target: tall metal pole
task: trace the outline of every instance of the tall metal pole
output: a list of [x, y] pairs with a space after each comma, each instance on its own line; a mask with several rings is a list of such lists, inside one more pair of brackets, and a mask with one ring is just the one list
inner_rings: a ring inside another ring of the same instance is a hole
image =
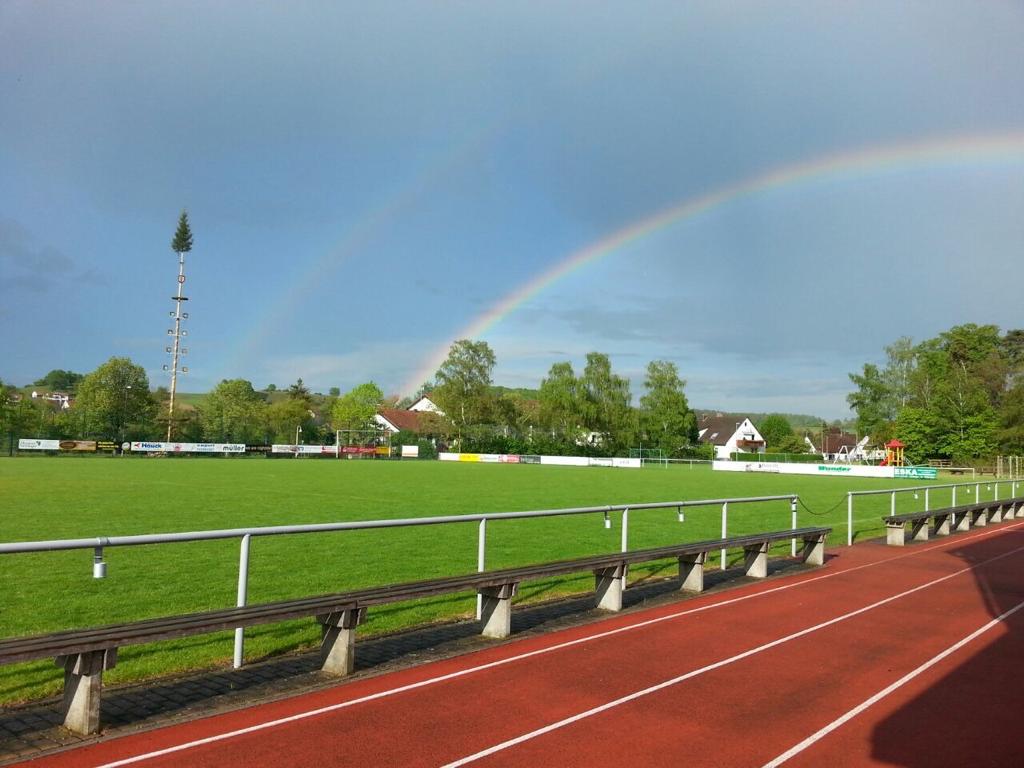
[[[183, 294], [183, 287], [186, 279], [184, 272], [185, 260], [183, 251], [179, 251], [179, 271], [177, 279], [177, 294], [171, 298], [176, 302], [176, 308], [174, 312], [174, 329], [168, 332], [173, 338], [173, 346], [171, 350], [172, 358], [170, 369], [171, 378], [170, 385], [167, 438], [167, 442], [172, 441], [174, 410], [179, 359], [180, 355], [188, 351], [182, 349], [180, 342], [184, 333], [181, 327], [182, 320], [188, 316], [182, 312], [182, 302], [189, 300]], [[188, 369], [183, 369], [184, 374]]]

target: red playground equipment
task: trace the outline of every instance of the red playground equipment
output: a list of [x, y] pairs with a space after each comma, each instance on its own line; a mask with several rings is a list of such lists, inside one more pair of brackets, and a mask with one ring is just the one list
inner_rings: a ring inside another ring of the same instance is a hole
[[886, 452], [886, 457], [881, 462], [880, 466], [904, 466], [904, 453], [905, 445], [897, 439], [893, 439], [885, 444]]

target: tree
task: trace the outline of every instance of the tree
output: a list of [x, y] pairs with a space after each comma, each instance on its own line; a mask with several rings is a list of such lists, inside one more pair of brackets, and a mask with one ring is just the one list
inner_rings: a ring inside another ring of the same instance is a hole
[[764, 418], [758, 426], [758, 430], [764, 439], [768, 452], [790, 452], [783, 449], [784, 444], [788, 446], [794, 442], [788, 438], [793, 438], [794, 434], [790, 423], [786, 417], [780, 414], [770, 414]]
[[583, 419], [583, 406], [580, 386], [570, 362], [553, 363], [547, 377], [542, 380], [539, 392], [539, 411], [538, 418], [541, 425], [561, 437], [574, 442], [579, 437]]
[[856, 391], [847, 395], [847, 401], [852, 409], [857, 413], [857, 431], [864, 435], [877, 434], [893, 416], [889, 408], [893, 400], [891, 391], [876, 364], [864, 364], [862, 374], [849, 374], [849, 378], [857, 387]]
[[239, 379], [221, 381], [209, 394], [199, 410], [204, 440], [215, 442], [258, 443], [262, 441], [266, 431], [266, 404], [263, 399], [254, 389], [250, 381]]
[[1009, 371], [1010, 385], [1024, 372], [1024, 329], [1014, 329], [1006, 332], [1001, 342], [1001, 353]]
[[1009, 453], [1019, 455], [1024, 454], [1024, 379], [1017, 381], [1013, 388], [1009, 391], [1004, 399], [1002, 408], [999, 441], [1003, 450]]
[[81, 380], [73, 410], [79, 415], [87, 435], [118, 441], [140, 438], [148, 434], [154, 414], [154, 403], [150, 396], [148, 379], [143, 368], [127, 358], [113, 357]]
[[193, 237], [189, 225], [187, 212], [183, 210], [180, 215], [178, 225], [173, 239], [171, 245], [172, 250], [180, 255], [191, 251], [193, 243]]
[[695, 416], [690, 409], [684, 392], [685, 382], [679, 378], [677, 365], [668, 361], [651, 361], [648, 366], [645, 382], [646, 394], [641, 397], [640, 422], [647, 442], [652, 443], [670, 455], [683, 446], [696, 444], [698, 431]]
[[298, 431], [300, 443], [303, 435], [310, 439], [316, 432], [315, 421], [307, 403], [301, 399], [285, 398], [269, 405], [266, 411], [267, 427], [267, 441], [273, 443], [292, 444]]
[[885, 348], [887, 363], [883, 376], [890, 402], [886, 404], [887, 420], [893, 420], [900, 410], [908, 404], [911, 394], [911, 380], [916, 364], [916, 353], [912, 338], [903, 336]]
[[341, 395], [340, 387], [334, 386], [329, 389], [329, 396], [336, 398]]
[[604, 445], [612, 450], [628, 445], [633, 435], [634, 421], [630, 401], [631, 397], [628, 379], [613, 373], [609, 358], [605, 353], [592, 352], [587, 354], [587, 362], [579, 381], [582, 396], [584, 425], [588, 431], [600, 434]]
[[361, 430], [376, 429], [374, 416], [383, 399], [383, 393], [377, 385], [371, 381], [357, 386], [345, 394], [337, 398], [332, 409], [332, 425], [335, 429], [352, 430]]
[[298, 378], [295, 384], [290, 385], [287, 394], [289, 399], [302, 401], [308, 405], [312, 399], [310, 391], [304, 384], [302, 379]]
[[463, 339], [452, 344], [447, 358], [435, 374], [437, 386], [434, 391], [437, 403], [450, 419], [460, 428], [470, 424], [483, 423], [489, 413], [491, 377], [496, 360], [494, 353], [486, 342]]
[[35, 381], [33, 386], [44, 387], [51, 392], [56, 391], [61, 392], [74, 393], [78, 385], [84, 377], [84, 375], [67, 370], [53, 369], [42, 378]]

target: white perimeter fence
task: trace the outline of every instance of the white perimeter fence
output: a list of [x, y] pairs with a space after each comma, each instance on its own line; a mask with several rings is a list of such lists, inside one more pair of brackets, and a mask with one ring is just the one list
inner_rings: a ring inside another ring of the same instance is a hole
[[[943, 489], [951, 489], [951, 506], [957, 506], [958, 489], [964, 489], [964, 494], [972, 496], [973, 503], [982, 501], [982, 487], [984, 486], [987, 493], [991, 493], [989, 500], [996, 501], [1000, 500], [1000, 485], [1009, 488], [1009, 498], [1015, 497], [1022, 481], [992, 480], [959, 483], [906, 487], [891, 489], [852, 491], [847, 492], [847, 522], [848, 528], [847, 543], [852, 546], [853, 540], [854, 512], [854, 498], [858, 497], [890, 495], [889, 516], [897, 515], [897, 497], [901, 494], [913, 494], [913, 499], [918, 500], [923, 493], [923, 511], [929, 511], [932, 491]], [[901, 511], [920, 511], [905, 509]]]
[[[103, 550], [108, 547], [151, 545], [230, 539], [240, 539], [240, 548], [236, 605], [240, 607], [247, 605], [250, 545], [252, 537], [440, 525], [478, 523], [477, 570], [485, 571], [487, 525], [489, 521], [595, 514], [603, 515], [605, 528], [612, 528], [611, 513], [621, 513], [621, 552], [628, 552], [629, 517], [630, 511], [676, 509], [679, 521], [684, 522], [684, 508], [721, 506], [721, 530], [723, 539], [727, 537], [728, 511], [729, 505], [779, 501], [789, 502], [792, 530], [797, 528], [797, 514], [798, 494], [626, 504], [530, 511], [457, 515], [303, 525], [244, 528], [172, 533], [24, 542], [0, 543], [0, 556], [8, 554], [93, 549], [93, 578], [106, 577], [106, 564], [103, 558]], [[244, 631], [238, 627], [235, 631], [233, 664], [236, 669], [243, 665]], [[721, 551], [721, 569], [726, 568], [726, 549]], [[794, 538], [790, 552], [796, 555], [796, 542]]]

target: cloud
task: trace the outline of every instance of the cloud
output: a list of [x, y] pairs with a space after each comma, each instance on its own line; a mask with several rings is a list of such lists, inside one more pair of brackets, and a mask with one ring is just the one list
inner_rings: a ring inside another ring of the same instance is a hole
[[102, 283], [102, 276], [95, 268], [89, 268], [76, 273], [76, 262], [53, 245], [36, 243], [28, 230], [18, 222], [7, 218], [0, 218], [0, 264], [7, 276], [3, 284], [10, 289], [35, 293], [44, 293], [59, 284], [72, 279], [81, 280], [94, 284]]

